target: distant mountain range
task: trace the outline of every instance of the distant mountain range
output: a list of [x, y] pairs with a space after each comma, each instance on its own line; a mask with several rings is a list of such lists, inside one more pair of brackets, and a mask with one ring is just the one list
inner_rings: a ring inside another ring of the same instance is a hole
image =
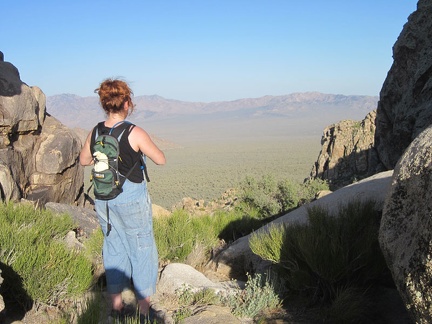
[[[204, 140], [203, 137], [228, 136], [236, 138], [240, 135], [253, 134], [270, 136], [274, 130], [279, 134], [283, 133], [285, 129], [290, 135], [320, 134], [324, 127], [345, 119], [361, 120], [371, 111], [377, 108], [378, 96], [342, 95], [325, 94], [317, 92], [296, 93], [280, 96], [269, 96], [208, 103], [200, 102], [190, 102], [168, 99], [155, 95], [134, 97], [135, 110], [129, 119], [153, 133], [171, 140], [178, 139], [195, 138], [195, 140]], [[105, 117], [99, 105], [97, 96], [91, 97], [82, 97], [71, 94], [63, 94], [47, 97], [47, 112], [69, 127], [89, 130], [99, 121]]]

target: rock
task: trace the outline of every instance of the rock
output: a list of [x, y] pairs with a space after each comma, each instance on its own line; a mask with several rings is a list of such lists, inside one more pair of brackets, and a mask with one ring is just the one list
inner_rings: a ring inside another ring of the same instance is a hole
[[402, 156], [395, 168], [388, 197], [385, 202], [379, 235], [380, 244], [396, 285], [411, 315], [416, 323], [432, 323], [432, 221], [431, 217], [432, 203], [430, 195], [432, 191], [432, 152], [431, 148], [432, 136], [432, 127], [428, 127], [410, 145]]
[[[16, 182], [12, 175], [11, 168], [5, 162], [1, 161], [0, 162], [0, 184], [2, 196], [2, 200], [7, 201], [14, 201], [18, 200], [20, 196], [20, 192]], [[0, 157], [1, 155], [1, 149], [0, 151]]]
[[230, 324], [241, 323], [241, 321], [234, 316], [227, 307], [223, 307], [214, 305], [210, 305], [199, 308], [192, 316], [187, 318], [182, 321], [183, 324], [225, 324], [229, 323]]
[[158, 205], [154, 204], [152, 204], [152, 213], [153, 217], [163, 217], [170, 216], [171, 214], [171, 212], [164, 208]]
[[208, 215], [212, 215], [216, 211], [220, 210], [224, 210], [228, 211], [232, 209], [235, 205], [238, 200], [236, 190], [231, 188], [226, 190], [220, 197], [209, 202], [205, 202], [203, 199], [198, 200], [190, 197], [186, 197], [182, 199], [182, 201], [176, 204], [172, 207], [172, 211], [173, 210], [181, 209], [186, 211], [191, 215], [197, 216]]
[[426, 128], [432, 123], [432, 39], [430, 31], [432, 30], [432, 2], [428, 0], [418, 0], [417, 10], [409, 16], [405, 25], [393, 48], [393, 55], [394, 61], [383, 84], [377, 109], [375, 144], [378, 153], [379, 159], [386, 169], [393, 169], [397, 162], [411, 142]]
[[79, 241], [77, 240], [76, 233], [75, 231], [69, 231], [66, 235], [65, 239], [64, 239], [66, 244], [69, 249], [74, 250], [82, 250], [84, 249], [84, 245]]
[[75, 222], [79, 227], [80, 231], [82, 231], [84, 236], [88, 237], [96, 230], [100, 228], [99, 221], [95, 211], [87, 208], [83, 208], [66, 204], [57, 203], [53, 202], [49, 202], [45, 204], [45, 208], [54, 212], [58, 214], [69, 214]]
[[46, 112], [46, 97], [39, 87], [30, 87], [21, 81], [18, 69], [10, 63], [0, 59], [0, 170], [1, 200], [6, 201], [18, 201], [22, 198], [37, 201], [42, 205], [49, 201], [73, 204], [78, 204], [82, 202], [83, 178], [83, 169], [78, 162], [78, 157], [81, 146], [81, 141], [75, 133]]
[[322, 148], [319, 154], [318, 159], [311, 171], [310, 178], [315, 179], [317, 178], [327, 180], [333, 190], [349, 184], [356, 180], [360, 180], [376, 173], [377, 169], [377, 155], [374, 148], [375, 122], [376, 112], [374, 111], [366, 116], [364, 120], [360, 122], [351, 120], [345, 120], [330, 126], [324, 130], [321, 142]]
[[206, 288], [210, 288], [216, 291], [224, 289], [222, 285], [218, 283], [214, 283], [201, 273], [192, 267], [188, 265], [180, 263], [171, 263], [166, 266], [163, 270], [160, 277], [157, 287], [158, 292], [164, 294], [175, 295], [176, 291], [183, 288], [188, 287], [192, 287], [194, 291], [201, 290]]
[[332, 193], [332, 191], [328, 190], [320, 190], [322, 191], [318, 191], [315, 196], [314, 198], [317, 199], [319, 199], [327, 195]]

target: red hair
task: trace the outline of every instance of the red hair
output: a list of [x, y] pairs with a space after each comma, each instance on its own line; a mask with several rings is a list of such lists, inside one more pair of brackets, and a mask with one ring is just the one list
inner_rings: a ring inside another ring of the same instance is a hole
[[121, 80], [108, 78], [101, 83], [98, 89], [94, 90], [98, 94], [100, 99], [100, 103], [102, 107], [107, 114], [112, 113], [118, 113], [124, 109], [124, 104], [127, 102], [129, 106], [129, 115], [133, 110], [134, 106], [132, 101], [132, 97], [133, 93], [129, 86], [126, 82]]

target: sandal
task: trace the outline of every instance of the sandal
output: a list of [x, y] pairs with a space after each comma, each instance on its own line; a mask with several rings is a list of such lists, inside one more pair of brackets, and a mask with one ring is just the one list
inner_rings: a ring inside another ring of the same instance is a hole
[[144, 314], [140, 313], [139, 318], [140, 322], [138, 323], [143, 324], [150, 324], [157, 323], [157, 315], [154, 309], [150, 307], [149, 309], [149, 313], [148, 314]]
[[118, 310], [112, 309], [110, 314], [109, 316], [115, 320], [117, 320], [121, 321], [126, 319], [135, 315], [134, 311], [129, 309], [125, 306], [120, 310]]

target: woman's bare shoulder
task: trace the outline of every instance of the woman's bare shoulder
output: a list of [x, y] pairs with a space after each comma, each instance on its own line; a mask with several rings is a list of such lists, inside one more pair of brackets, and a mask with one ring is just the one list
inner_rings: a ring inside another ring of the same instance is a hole
[[149, 137], [149, 135], [144, 129], [139, 126], [135, 125], [136, 126], [132, 128], [130, 132], [130, 136], [137, 137], [139, 138], [140, 137], [142, 138]]

